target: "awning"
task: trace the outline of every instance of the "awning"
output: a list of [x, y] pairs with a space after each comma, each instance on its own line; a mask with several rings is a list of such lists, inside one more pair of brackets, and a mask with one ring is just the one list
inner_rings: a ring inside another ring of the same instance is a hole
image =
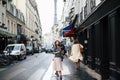
[[71, 30], [73, 29], [77, 19], [77, 15], [75, 15], [75, 17], [71, 24], [68, 26], [64, 28], [63, 29], [63, 36], [70, 32], [70, 33], [74, 31], [75, 30]]
[[70, 31], [72, 28], [72, 24], [68, 26], [64, 28], [63, 29], [63, 35]]
[[63, 31], [67, 30], [71, 30], [72, 28], [72, 24], [68, 26], [64, 28], [63, 27]]
[[65, 34], [64, 33], [64, 37], [71, 37], [75, 36], [75, 33], [73, 28], [72, 30], [71, 30]]
[[0, 35], [2, 35], [8, 37], [15, 37], [16, 35], [9, 32], [8, 31], [1, 28], [0, 29]]

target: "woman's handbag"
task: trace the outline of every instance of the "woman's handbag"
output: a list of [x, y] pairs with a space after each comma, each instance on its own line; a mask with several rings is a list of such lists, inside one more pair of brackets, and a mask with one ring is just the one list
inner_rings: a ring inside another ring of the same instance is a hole
[[79, 45], [81, 53], [80, 54], [80, 60], [83, 61], [83, 57], [82, 52], [84, 52], [83, 46], [81, 44]]
[[81, 44], [79, 45], [81, 53], [85, 51], [84, 50]]
[[65, 50], [61, 50], [61, 54], [64, 55], [65, 54]]

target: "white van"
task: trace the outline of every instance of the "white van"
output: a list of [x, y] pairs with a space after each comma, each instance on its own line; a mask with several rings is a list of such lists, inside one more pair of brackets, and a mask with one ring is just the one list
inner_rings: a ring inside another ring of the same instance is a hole
[[7, 46], [4, 51], [5, 55], [9, 55], [18, 59], [18, 60], [22, 59], [26, 59], [26, 48], [24, 44], [11, 44], [7, 45]]

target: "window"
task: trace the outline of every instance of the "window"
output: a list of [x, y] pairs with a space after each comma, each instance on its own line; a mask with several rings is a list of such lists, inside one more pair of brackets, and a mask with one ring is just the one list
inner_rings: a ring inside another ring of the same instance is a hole
[[11, 23], [11, 33], [13, 33], [14, 32], [13, 23], [12, 21]]
[[87, 18], [87, 3], [86, 6], [84, 8], [84, 18]]
[[18, 19], [18, 9], [16, 9], [16, 16]]
[[9, 29], [10, 23], [8, 19], [8, 31], [10, 31], [10, 27]]
[[83, 20], [83, 7], [80, 14], [80, 22], [84, 21]]
[[19, 24], [17, 24], [17, 33], [19, 36], [22, 32], [21, 25]]
[[16, 27], [14, 23], [14, 34], [16, 34]]
[[5, 16], [3, 12], [2, 14], [2, 22], [4, 25], [4, 20]]
[[96, 4], [95, 0], [91, 0], [90, 2], [90, 6], [92, 11], [95, 9], [96, 5]]
[[14, 8], [12, 4], [10, 6], [10, 11], [13, 15], [14, 13]]
[[7, 46], [5, 50], [5, 51], [9, 51], [7, 50], [13, 51], [20, 50], [20, 46]]

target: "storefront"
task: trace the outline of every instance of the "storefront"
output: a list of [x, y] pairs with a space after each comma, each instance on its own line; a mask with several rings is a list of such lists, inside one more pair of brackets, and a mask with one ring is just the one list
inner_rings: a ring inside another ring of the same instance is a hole
[[[78, 35], [77, 36], [79, 40], [85, 47], [85, 61], [84, 61], [89, 67], [93, 69], [100, 74], [101, 74], [102, 78], [102, 80], [108, 79], [115, 80], [120, 80], [120, 62], [119, 64], [120, 58], [119, 59], [120, 53], [120, 41], [119, 37], [120, 31], [120, 1], [118, 0], [106, 0], [103, 4], [96, 9], [83, 23], [81, 23], [77, 31], [78, 31]], [[85, 28], [82, 31], [80, 30], [81, 26]]]
[[9, 33], [7, 30], [0, 28], [0, 51], [3, 51], [5, 48], [7, 44], [14, 43], [13, 39], [12, 41], [11, 39], [16, 36], [16, 35]]

